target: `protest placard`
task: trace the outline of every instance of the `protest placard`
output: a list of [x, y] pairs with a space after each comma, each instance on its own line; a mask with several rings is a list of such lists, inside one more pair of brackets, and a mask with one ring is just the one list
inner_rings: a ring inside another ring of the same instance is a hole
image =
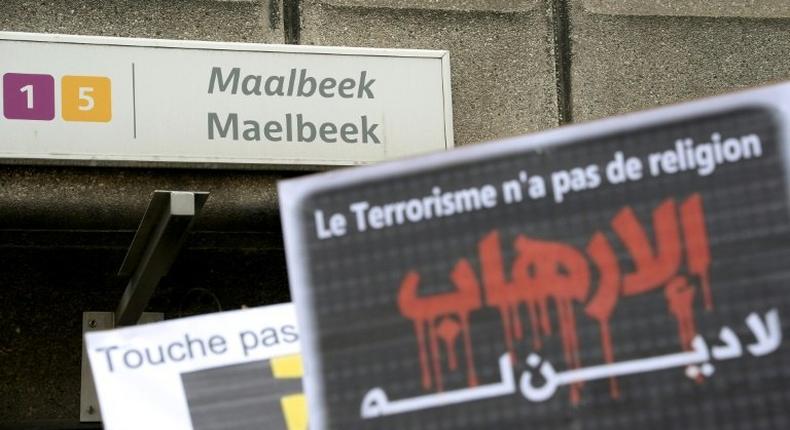
[[790, 83], [545, 132], [424, 157], [284, 181], [279, 188], [290, 281], [304, 335], [305, 381], [314, 429], [445, 428], [484, 429], [563, 428], [780, 428], [790, 425], [790, 348], [781, 340], [790, 320], [787, 261], [790, 256], [787, 168]]
[[307, 430], [306, 406], [301, 387], [302, 366], [299, 354], [299, 336], [293, 307], [290, 303], [172, 320], [86, 334], [86, 347], [100, 402], [103, 424], [108, 430], [125, 429], [159, 428], [190, 430], [219, 429], [248, 429]]

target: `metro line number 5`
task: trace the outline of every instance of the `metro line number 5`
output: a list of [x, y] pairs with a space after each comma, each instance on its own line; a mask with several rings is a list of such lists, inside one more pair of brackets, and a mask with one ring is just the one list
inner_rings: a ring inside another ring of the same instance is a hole
[[[55, 116], [55, 86], [54, 77], [50, 75], [38, 74], [6, 73], [3, 77], [3, 109], [5, 118], [20, 120], [53, 120]], [[108, 77], [98, 76], [74, 76], [68, 75], [61, 78], [61, 115], [63, 120], [71, 122], [108, 122], [112, 119], [111, 81]]]
[[93, 109], [95, 105], [94, 98], [88, 94], [94, 91], [93, 87], [79, 87], [79, 93], [78, 97], [81, 102], [86, 101], [85, 105], [80, 104], [77, 108], [81, 111], [89, 111]]

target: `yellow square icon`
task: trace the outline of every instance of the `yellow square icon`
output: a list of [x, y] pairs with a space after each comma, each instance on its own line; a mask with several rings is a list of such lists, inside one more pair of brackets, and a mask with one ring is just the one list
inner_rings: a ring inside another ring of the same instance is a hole
[[108, 77], [90, 76], [63, 76], [62, 81], [62, 115], [64, 120], [69, 121], [96, 122], [110, 122], [112, 115], [111, 104], [111, 81]]
[[281, 406], [283, 411], [286, 424], [288, 430], [308, 430], [308, 415], [306, 397], [302, 394], [294, 394], [281, 398]]

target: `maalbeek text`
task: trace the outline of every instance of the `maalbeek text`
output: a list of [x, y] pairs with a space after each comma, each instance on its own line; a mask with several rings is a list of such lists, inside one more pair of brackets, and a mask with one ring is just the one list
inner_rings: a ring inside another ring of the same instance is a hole
[[253, 74], [242, 74], [241, 69], [237, 67], [232, 68], [229, 73], [223, 73], [222, 67], [212, 67], [209, 83], [208, 93], [225, 92], [232, 94], [267, 96], [309, 97], [316, 95], [325, 98], [331, 98], [338, 97], [342, 98], [375, 99], [371, 86], [375, 83], [375, 79], [369, 79], [366, 71], [361, 71], [359, 79], [353, 78], [337, 79], [332, 77], [316, 78], [310, 75], [307, 69], [300, 69], [292, 68], [288, 76], [282, 75], [272, 75], [268, 76]]
[[[208, 140], [223, 139], [242, 140], [250, 142], [265, 141], [271, 142], [328, 143], [366, 143], [381, 144], [379, 124], [369, 120], [368, 115], [360, 115], [354, 120], [342, 123], [316, 121], [300, 113], [287, 113], [279, 118], [269, 118], [265, 120], [240, 118], [238, 113], [227, 113], [207, 112]], [[317, 78], [310, 75], [309, 70], [292, 68], [288, 75], [269, 75], [243, 74], [240, 68], [236, 67], [226, 71], [219, 67], [212, 67], [207, 94], [225, 93], [236, 95], [255, 96], [312, 97], [356, 99], [374, 99], [373, 85], [375, 80], [368, 77], [367, 71], [361, 71], [358, 79], [354, 77], [339, 79], [328, 77]]]

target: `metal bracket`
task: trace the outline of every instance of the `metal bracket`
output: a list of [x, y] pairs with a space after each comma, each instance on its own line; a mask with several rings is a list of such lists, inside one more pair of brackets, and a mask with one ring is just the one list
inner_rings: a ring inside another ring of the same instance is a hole
[[194, 220], [208, 198], [208, 192], [199, 192], [155, 191], [119, 272], [119, 276], [131, 276], [115, 314], [115, 325], [119, 327], [136, 324], [160, 280], [167, 272], [175, 259]]
[[[114, 329], [115, 314], [112, 312], [84, 312], [82, 320], [83, 345], [81, 369], [80, 415], [80, 422], [100, 422], [101, 418], [100, 409], [96, 390], [90, 367], [84, 340], [84, 334], [91, 331]], [[164, 320], [164, 313], [150, 312], [142, 313], [139, 324], [162, 321]]]
[[[115, 312], [83, 312], [83, 333], [95, 330], [103, 330], [149, 322], [164, 320], [164, 313], [143, 313], [162, 276], [166, 275], [179, 252], [189, 230], [208, 197], [208, 192], [195, 192], [161, 191], [157, 190], [153, 194], [148, 206], [119, 272], [119, 276], [130, 276], [128, 283]], [[96, 422], [101, 421], [98, 399], [87, 356], [83, 337], [82, 368], [80, 406], [80, 422]]]

